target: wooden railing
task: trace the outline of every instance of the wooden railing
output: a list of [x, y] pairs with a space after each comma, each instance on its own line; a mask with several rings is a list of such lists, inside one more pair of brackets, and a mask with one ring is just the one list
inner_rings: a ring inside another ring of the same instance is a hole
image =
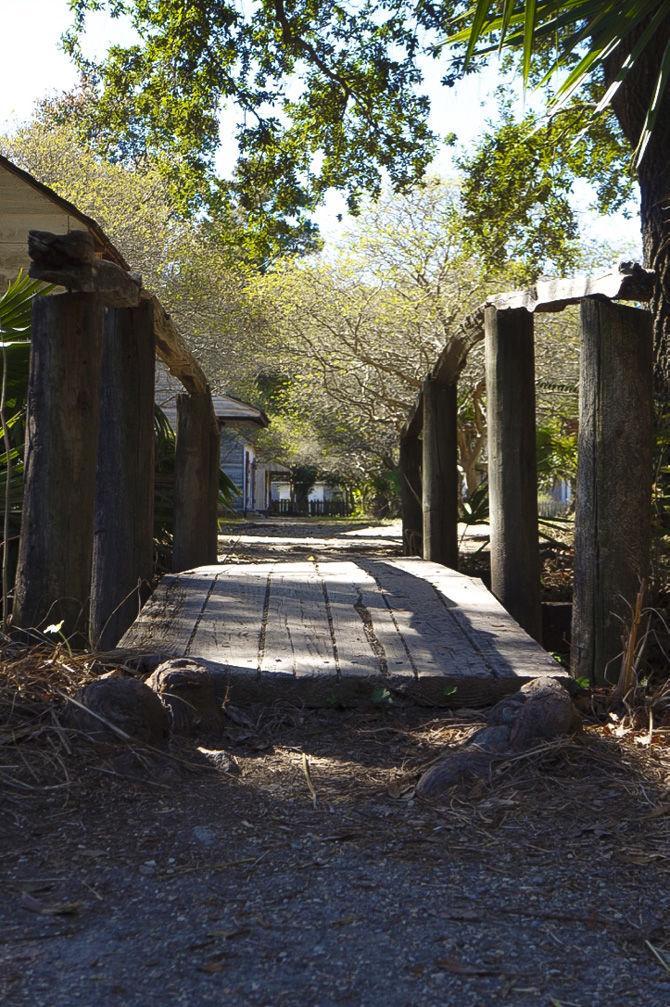
[[646, 301], [651, 297], [653, 274], [637, 265], [624, 264], [618, 272], [599, 277], [552, 281], [490, 299], [465, 320], [426, 377], [422, 391], [401, 435], [400, 457], [404, 552], [453, 567], [458, 563], [458, 496], [456, 402], [458, 376], [472, 346], [485, 340], [492, 590], [506, 608], [535, 639], [541, 638], [540, 571], [537, 498], [535, 416], [534, 313], [560, 311], [569, 304], [580, 303], [582, 338], [575, 527], [574, 592], [571, 649], [573, 674], [598, 681], [621, 650], [621, 633], [649, 566], [653, 428], [652, 329], [649, 311], [616, 303], [621, 300]]
[[12, 625], [26, 632], [56, 623], [67, 638], [105, 648], [113, 647], [137, 614], [153, 577], [154, 444], [154, 373], [157, 354], [185, 387], [179, 397], [176, 441], [173, 570], [216, 562], [219, 432], [206, 377], [157, 298], [142, 289], [140, 278], [114, 263], [96, 259], [93, 241], [86, 231], [56, 236], [30, 232], [31, 276], [64, 286], [68, 292], [35, 298], [33, 316], [25, 462], [24, 498]]

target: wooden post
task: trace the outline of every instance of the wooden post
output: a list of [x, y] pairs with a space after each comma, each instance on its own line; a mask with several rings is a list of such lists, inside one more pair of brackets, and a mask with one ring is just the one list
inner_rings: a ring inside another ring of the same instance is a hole
[[177, 400], [178, 416], [175, 475], [175, 520], [173, 554], [173, 570], [178, 571], [217, 562], [217, 516], [219, 457], [219, 433], [213, 410], [210, 392], [205, 395], [179, 395]]
[[102, 303], [94, 294], [63, 294], [36, 298], [33, 306], [32, 337], [28, 397], [23, 510], [12, 624], [25, 630], [62, 622], [62, 632], [79, 643], [86, 641], [91, 575], [96, 464], [98, 440], [103, 312]]
[[526, 309], [499, 310], [490, 306], [485, 309], [485, 337], [487, 401], [489, 491], [491, 536], [491, 571], [492, 591], [510, 613], [529, 634], [539, 641], [541, 637], [540, 569], [538, 531], [533, 317]]
[[154, 443], [154, 388], [155, 354], [153, 304], [144, 300], [138, 308], [108, 309], [106, 314], [102, 363], [101, 408], [97, 476], [91, 602], [91, 637], [94, 645], [104, 650], [113, 648], [134, 619], [148, 594], [153, 568]]
[[457, 463], [457, 388], [455, 384], [448, 384], [429, 378], [423, 384], [422, 498], [423, 558], [456, 569], [458, 565], [458, 493], [459, 483]]
[[422, 547], [421, 476], [421, 445], [417, 433], [407, 432], [400, 437], [399, 468], [402, 521], [403, 550], [404, 555], [411, 556], [421, 555]]
[[[603, 683], [609, 664], [622, 652], [622, 637], [642, 581], [649, 571], [653, 435], [652, 334], [651, 314], [643, 310], [588, 298], [581, 306], [582, 336], [580, 391], [580, 416], [576, 502], [574, 596], [571, 646], [572, 674]], [[609, 668], [608, 681], [615, 681], [619, 671], [618, 660]]]

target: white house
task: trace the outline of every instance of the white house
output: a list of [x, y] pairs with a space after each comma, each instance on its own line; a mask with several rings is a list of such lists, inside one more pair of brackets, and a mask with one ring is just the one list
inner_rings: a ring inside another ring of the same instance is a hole
[[[220, 427], [221, 437], [221, 467], [238, 489], [238, 495], [234, 501], [234, 509], [239, 513], [270, 510], [272, 474], [286, 471], [282, 466], [272, 463], [260, 462], [257, 458], [253, 438], [254, 431], [269, 426], [267, 415], [259, 408], [229, 395], [213, 395], [213, 406]], [[176, 397], [182, 390], [180, 383], [170, 374], [161, 362], [157, 360], [156, 371], [156, 402], [165, 413], [172, 426], [176, 431], [177, 415]]]
[[27, 272], [30, 264], [27, 246], [28, 231], [32, 229], [63, 233], [76, 229], [87, 230], [94, 239], [98, 256], [116, 263], [125, 269], [129, 268], [125, 260], [96, 222], [44, 184], [3, 156], [0, 156], [0, 292], [4, 292], [5, 285], [15, 278], [20, 268]]

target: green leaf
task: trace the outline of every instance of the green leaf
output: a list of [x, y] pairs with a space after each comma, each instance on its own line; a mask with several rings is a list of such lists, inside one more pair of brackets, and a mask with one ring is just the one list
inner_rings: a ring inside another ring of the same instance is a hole
[[670, 40], [666, 46], [662, 59], [661, 66], [652, 98], [646, 117], [644, 126], [634, 156], [634, 163], [637, 168], [642, 160], [652, 136], [659, 110], [670, 76]]
[[534, 39], [536, 20], [536, 5], [535, 0], [526, 0], [525, 7], [524, 39], [523, 56], [523, 73], [524, 87], [526, 86], [530, 75], [532, 52], [533, 54]]

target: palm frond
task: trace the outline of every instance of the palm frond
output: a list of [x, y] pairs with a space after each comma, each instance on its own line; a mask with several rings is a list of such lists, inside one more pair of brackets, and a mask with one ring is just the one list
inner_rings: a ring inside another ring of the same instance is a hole
[[54, 289], [53, 285], [32, 279], [20, 271], [16, 279], [10, 283], [5, 292], [0, 298], [0, 338], [5, 342], [14, 342], [25, 338], [31, 324], [32, 304], [35, 297], [48, 294]]
[[[525, 87], [530, 77], [533, 54], [549, 39], [555, 40], [557, 51], [555, 61], [543, 82], [570, 65], [576, 52], [580, 58], [558, 87], [552, 103], [553, 112], [563, 108], [578, 89], [602, 68], [614, 51], [632, 37], [636, 38], [615, 79], [595, 107], [596, 114], [602, 112], [611, 101], [621, 84], [635, 68], [669, 16], [668, 0], [628, 0], [619, 3], [608, 0], [501, 0], [497, 3], [479, 1], [453, 22], [455, 30], [447, 41], [466, 44], [466, 66], [475, 56], [488, 54], [503, 47], [520, 49], [522, 56], [522, 74]], [[657, 121], [659, 110], [670, 80], [670, 41], [663, 55], [642, 131], [634, 155], [634, 162], [637, 167], [644, 156]]]

